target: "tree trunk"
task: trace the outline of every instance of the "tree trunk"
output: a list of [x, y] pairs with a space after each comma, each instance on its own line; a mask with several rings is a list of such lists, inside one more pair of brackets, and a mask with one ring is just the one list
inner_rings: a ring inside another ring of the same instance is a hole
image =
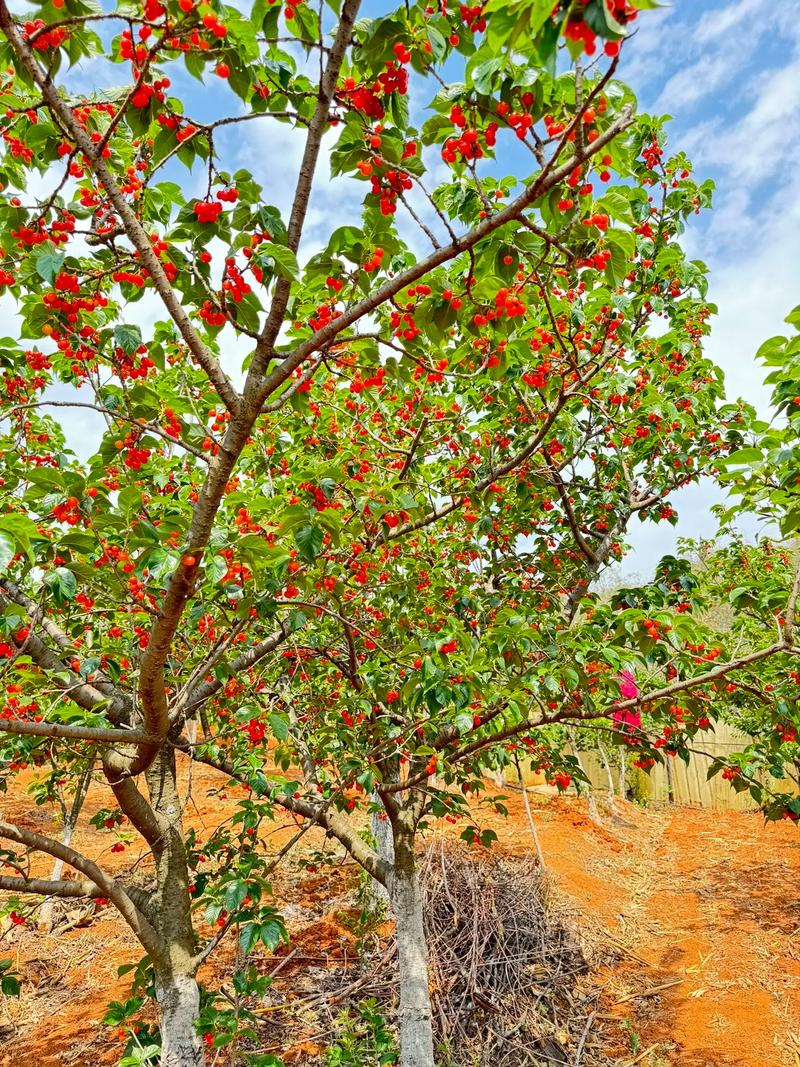
[[568, 729], [568, 735], [572, 752], [581, 773], [587, 780], [586, 782], [574, 783], [576, 794], [579, 798], [585, 796], [587, 800], [587, 809], [590, 819], [597, 824], [601, 824], [597, 803], [593, 793], [593, 788], [584, 767], [577, 744], [575, 730]]
[[611, 808], [616, 811], [615, 801], [616, 799], [616, 785], [614, 781], [613, 774], [609, 760], [608, 754], [602, 744], [598, 742], [598, 749], [602, 763], [606, 773], [608, 796], [608, 801]]
[[[64, 825], [61, 837], [61, 844], [69, 846], [91, 781], [91, 763], [80, 777], [72, 803], [68, 809], [63, 801], [61, 802], [64, 815]], [[52, 930], [55, 898], [49, 897], [44, 902], [40, 910], [38, 920], [38, 927], [40, 931], [48, 933]], [[50, 877], [55, 882], [61, 878], [64, 867], [64, 860], [56, 859], [51, 870]]]
[[538, 834], [532, 812], [526, 786], [523, 780], [523, 774], [518, 756], [515, 753], [514, 757], [515, 765], [520, 785], [523, 803], [530, 831], [532, 836], [540, 867], [543, 871], [546, 866]]
[[[41, 906], [38, 917], [38, 930], [44, 933], [48, 933], [52, 930], [54, 919], [55, 897], [47, 897]], [[70, 846], [75, 826], [68, 816], [61, 837], [61, 845]], [[54, 881], [61, 879], [64, 868], [64, 860], [56, 859], [51, 869], [50, 879]]]
[[158, 836], [152, 842], [157, 885], [150, 906], [156, 925], [167, 946], [167, 958], [156, 970], [156, 998], [158, 1003], [162, 1046], [161, 1067], [203, 1067], [205, 1060], [202, 1041], [195, 1027], [199, 1012], [199, 993], [196, 977], [196, 941], [192, 923], [188, 870], [182, 825], [183, 802], [178, 790], [174, 748], [161, 751], [146, 773], [150, 801], [158, 823]]
[[664, 764], [666, 773], [667, 785], [667, 798], [669, 803], [671, 804], [675, 802], [675, 792], [674, 785], [673, 768], [671, 758], [667, 757]]
[[626, 765], [626, 750], [624, 745], [620, 745], [619, 748], [619, 784], [618, 782], [619, 795], [622, 800], [627, 800]]
[[159, 1021], [162, 1047], [160, 1067], [203, 1067], [205, 1060], [202, 1043], [194, 1025], [199, 1013], [199, 990], [195, 976], [156, 973], [156, 995], [159, 1011]]
[[[374, 841], [375, 850], [380, 858], [390, 866], [394, 865], [394, 848], [391, 824], [382, 809], [373, 811], [371, 817], [371, 830]], [[372, 896], [374, 903], [382, 902], [388, 905], [390, 901], [390, 896], [387, 887], [377, 880], [372, 878], [371, 888]], [[374, 794], [373, 799], [379, 805], [380, 799]]]
[[413, 829], [395, 824], [394, 829], [395, 866], [390, 882], [390, 895], [396, 923], [399, 969], [400, 998], [398, 1016], [401, 1067], [435, 1067], [432, 1024], [432, 1010], [429, 985], [427, 947], [424, 930], [423, 903], [415, 863]]

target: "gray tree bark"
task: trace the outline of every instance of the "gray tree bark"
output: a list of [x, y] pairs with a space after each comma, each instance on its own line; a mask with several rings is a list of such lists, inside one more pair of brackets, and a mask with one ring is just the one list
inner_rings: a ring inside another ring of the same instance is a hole
[[400, 990], [398, 1020], [400, 1043], [401, 1067], [435, 1067], [427, 947], [424, 930], [423, 903], [417, 872], [414, 851], [414, 828], [395, 819], [393, 838], [395, 861], [389, 887], [392, 906], [395, 918], [398, 952]]
[[616, 810], [615, 804], [616, 798], [616, 785], [614, 781], [613, 774], [609, 760], [608, 754], [602, 743], [598, 743], [598, 749], [606, 774], [608, 786], [608, 802], [612, 809]]
[[665, 760], [665, 767], [667, 782], [667, 794], [668, 802], [672, 804], [675, 802], [675, 795], [673, 769], [671, 758], [667, 757]]
[[204, 1067], [205, 1059], [202, 1041], [195, 1027], [199, 1012], [199, 991], [196, 979], [196, 941], [192, 923], [188, 871], [182, 824], [183, 801], [178, 791], [174, 749], [163, 749], [146, 773], [150, 802], [157, 824], [158, 834], [151, 842], [156, 871], [156, 888], [150, 903], [149, 911], [166, 945], [166, 957], [156, 969], [156, 991], [162, 1047], [160, 1067]]
[[619, 745], [619, 781], [618, 786], [620, 799], [627, 800], [626, 762], [627, 754], [624, 745]]
[[[91, 780], [91, 766], [89, 766], [79, 780], [72, 803], [68, 809], [65, 802], [61, 801], [64, 820], [64, 824], [61, 837], [61, 844], [70, 845]], [[55, 898], [49, 896], [44, 902], [39, 912], [38, 927], [40, 931], [49, 933], [53, 925]], [[64, 863], [63, 859], [56, 859], [51, 870], [50, 879], [57, 882], [63, 874]]]
[[[391, 824], [386, 816], [382, 817], [383, 811], [375, 810], [371, 816], [371, 830], [374, 842], [374, 846], [379, 858], [390, 866], [394, 866], [394, 848]], [[372, 882], [372, 895], [375, 902], [390, 904], [390, 895], [387, 887], [373, 877]], [[379, 798], [375, 796], [372, 798], [379, 802]]]
[[199, 1013], [199, 990], [195, 976], [156, 972], [156, 995], [159, 1011], [159, 1022], [161, 1037], [161, 1067], [204, 1067], [205, 1059], [201, 1040], [195, 1028], [195, 1022]]

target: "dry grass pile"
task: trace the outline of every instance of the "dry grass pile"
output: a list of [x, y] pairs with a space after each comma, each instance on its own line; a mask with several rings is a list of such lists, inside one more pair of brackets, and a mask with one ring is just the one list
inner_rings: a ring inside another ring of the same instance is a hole
[[[611, 1061], [603, 1054], [601, 1037], [593, 1031], [598, 990], [588, 982], [589, 964], [569, 921], [552, 897], [546, 875], [533, 857], [481, 856], [440, 839], [429, 846], [419, 870], [426, 901], [426, 932], [428, 938], [436, 1036], [442, 1062], [457, 1067], [545, 1067], [562, 1064], [572, 1067], [601, 1067]], [[388, 969], [380, 976], [391, 981]]]

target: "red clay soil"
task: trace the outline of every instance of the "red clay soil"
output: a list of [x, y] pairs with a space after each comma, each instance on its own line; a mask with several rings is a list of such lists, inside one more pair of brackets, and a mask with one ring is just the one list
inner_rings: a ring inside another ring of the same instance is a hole
[[[563, 897], [573, 898], [577, 920], [596, 938], [599, 921], [608, 940], [622, 951], [622, 961], [600, 970], [596, 978], [604, 987], [602, 1024], [617, 1019], [618, 1048], [608, 1048], [624, 1063], [705, 1067], [799, 1067], [800, 1056], [800, 835], [788, 823], [766, 825], [758, 814], [679, 808], [644, 811], [629, 804], [618, 805], [618, 814], [603, 813], [603, 826], [594, 825], [575, 801], [554, 800], [534, 810], [545, 859]], [[512, 802], [511, 812], [516, 828], [495, 826], [503, 847], [518, 851], [522, 805]]]
[[[615, 812], [603, 811], [600, 825], [589, 819], [582, 801], [532, 796], [534, 817], [559, 906], [567, 906], [584, 936], [602, 995], [593, 1025], [608, 1035], [608, 1054], [627, 1067], [800, 1067], [800, 835], [786, 823], [765, 827], [759, 815], [688, 809], [643, 810], [619, 801]], [[117, 966], [139, 958], [132, 939], [110, 909], [97, 915], [79, 905], [72, 910], [73, 928], [53, 938], [19, 927], [0, 926], [0, 957], [12, 957], [24, 980], [21, 1000], [0, 999], [0, 1067], [59, 1067], [117, 1063], [122, 1045], [113, 1029], [99, 1025], [108, 1002], [129, 996], [129, 979], [117, 977]], [[273, 878], [274, 893], [283, 904], [293, 941], [281, 977], [314, 986], [313, 969], [338, 964], [355, 953], [354, 936], [341, 917], [357, 877], [352, 865], [311, 876], [292, 858], [285, 860]], [[191, 822], [206, 834], [231, 814], [233, 801], [216, 795], [221, 780], [206, 771], [193, 777]], [[495, 848], [515, 855], [530, 851], [532, 842], [519, 793], [510, 793], [508, 820], [493, 816], [488, 823], [500, 837]], [[112, 833], [88, 831], [78, 835], [74, 844], [117, 872], [135, 863], [134, 849], [111, 854]], [[49, 829], [45, 815], [23, 796], [2, 798], [3, 815], [36, 829]], [[310, 1062], [318, 1046], [299, 1044], [290, 1059], [298, 1064]], [[266, 841], [277, 849], [295, 830], [294, 824], [277, 828]], [[231, 962], [228, 949], [211, 964], [222, 975]], [[315, 830], [304, 839], [304, 848], [320, 848], [322, 836]], [[261, 961], [265, 972], [275, 967], [275, 957]], [[100, 793], [88, 805], [106, 800]]]

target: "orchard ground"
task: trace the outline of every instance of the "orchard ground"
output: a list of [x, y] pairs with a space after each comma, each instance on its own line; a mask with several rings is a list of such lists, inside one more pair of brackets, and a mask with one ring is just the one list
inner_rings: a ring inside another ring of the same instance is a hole
[[[643, 808], [617, 802], [617, 812], [606, 811], [599, 826], [588, 818], [583, 800], [542, 796], [531, 792], [531, 800], [558, 907], [568, 909], [596, 965], [589, 980], [602, 989], [594, 1025], [603, 1031], [609, 1056], [621, 1064], [642, 1064], [646, 1067], [796, 1067], [800, 1060], [800, 907], [790, 889], [800, 879], [800, 842], [796, 829], [784, 823], [764, 825], [760, 814], [685, 808]], [[67, 904], [68, 932], [50, 937], [19, 927], [3, 930], [3, 956], [12, 955], [24, 981], [20, 1001], [7, 999], [0, 1009], [1, 1067], [63, 1067], [68, 1064], [116, 1064], [122, 1046], [116, 1028], [100, 1025], [109, 1001], [128, 997], [130, 978], [117, 976], [117, 966], [139, 957], [134, 940], [112, 908], [92, 915], [91, 906]], [[353, 910], [358, 873], [353, 863], [308, 871], [293, 852], [278, 866], [272, 879], [277, 899], [283, 901], [293, 943], [277, 953], [286, 961], [275, 981], [305, 992], [302, 975], [312, 968], [339, 966], [357, 953], [355, 933], [346, 918]], [[203, 768], [192, 777], [190, 823], [205, 835], [235, 810], [234, 791], [220, 799], [221, 775]], [[509, 789], [509, 817], [489, 821], [499, 836], [494, 850], [519, 855], [532, 848], [520, 795]], [[115, 834], [82, 830], [75, 845], [118, 873], [136, 862], [134, 849], [112, 854]], [[9, 816], [30, 829], [52, 832], [44, 809], [33, 808], [22, 779], [17, 793], [8, 798]], [[286, 1063], [315, 1064], [323, 1047], [311, 1027], [284, 1057]], [[296, 831], [295, 823], [276, 824], [268, 843], [277, 851]], [[233, 962], [233, 938], [213, 963], [218, 979]], [[316, 829], [304, 837], [305, 859], [321, 846], [322, 836]], [[282, 961], [273, 957], [259, 962], [265, 974]], [[96, 809], [102, 792], [88, 801]]]

